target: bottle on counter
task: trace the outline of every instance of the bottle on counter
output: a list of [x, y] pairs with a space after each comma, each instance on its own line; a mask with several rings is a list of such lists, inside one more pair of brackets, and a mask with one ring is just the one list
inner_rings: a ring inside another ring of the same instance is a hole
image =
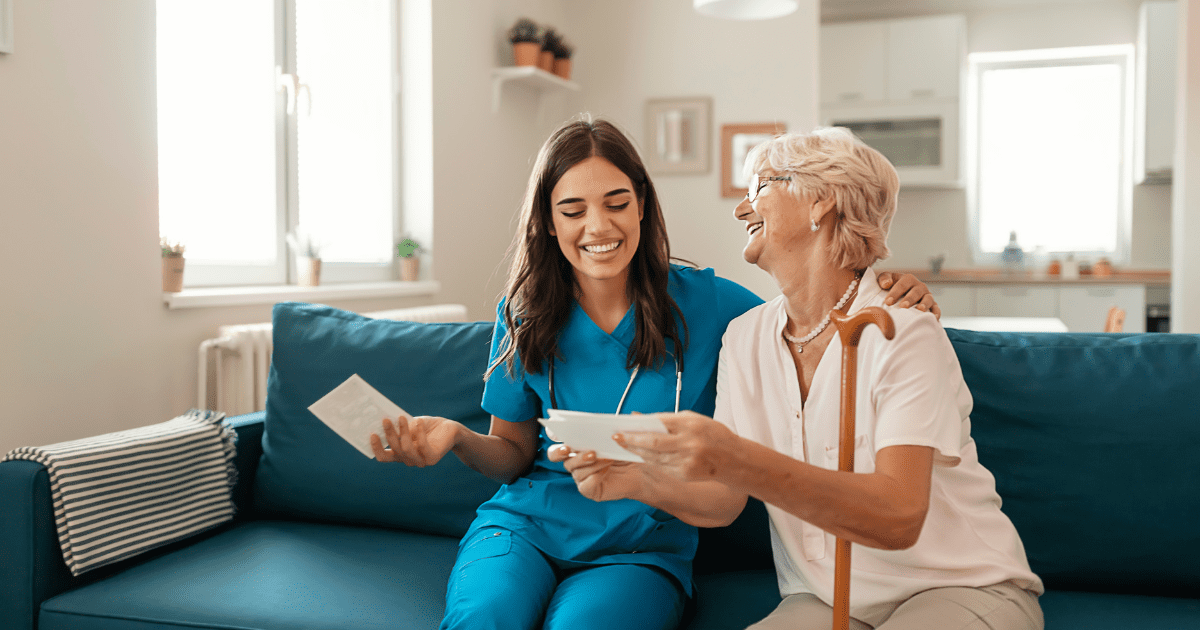
[[1001, 254], [1001, 261], [1006, 273], [1016, 273], [1022, 271], [1024, 267], [1024, 253], [1017, 241], [1017, 235], [1015, 231], [1011, 231], [1008, 243], [1003, 250]]
[[1072, 254], [1068, 254], [1065, 261], [1063, 262], [1061, 276], [1065, 280], [1078, 280], [1080, 276], [1079, 264]]

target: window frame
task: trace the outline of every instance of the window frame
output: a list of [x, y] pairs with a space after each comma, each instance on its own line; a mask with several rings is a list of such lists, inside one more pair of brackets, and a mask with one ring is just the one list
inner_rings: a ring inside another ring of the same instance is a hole
[[979, 190], [981, 153], [980, 133], [981, 103], [981, 75], [988, 70], [1027, 68], [1102, 65], [1115, 64], [1120, 72], [1120, 135], [1116, 238], [1115, 250], [1046, 251], [1046, 255], [1060, 256], [1073, 255], [1077, 259], [1095, 260], [1103, 257], [1118, 265], [1131, 262], [1132, 202], [1134, 148], [1134, 45], [1118, 45], [976, 53], [968, 55], [967, 121], [966, 180], [968, 243], [973, 262], [982, 266], [998, 266], [1002, 265], [1001, 252], [984, 252], [981, 247]]
[[[268, 264], [224, 263], [189, 260], [184, 278], [184, 288], [294, 285], [299, 281], [294, 257], [286, 241], [286, 234], [299, 223], [298, 132], [297, 118], [301, 114], [300, 95], [294, 95], [293, 113], [288, 113], [288, 92], [277, 82], [275, 110], [276, 180], [275, 238], [276, 260]], [[401, 134], [399, 37], [398, 0], [384, 0], [388, 13], [389, 35], [391, 134], [391, 208], [389, 229], [394, 243], [401, 239], [402, 199], [400, 168]], [[273, 0], [276, 79], [279, 83], [296, 74], [296, 0]], [[399, 279], [394, 258], [385, 262], [371, 263], [322, 260], [321, 284], [382, 282]]]

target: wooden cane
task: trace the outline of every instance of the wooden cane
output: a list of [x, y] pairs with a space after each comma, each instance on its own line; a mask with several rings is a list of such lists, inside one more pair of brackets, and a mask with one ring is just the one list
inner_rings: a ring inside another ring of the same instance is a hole
[[[839, 472], [854, 472], [857, 348], [863, 330], [872, 323], [878, 326], [886, 339], [891, 340], [895, 334], [894, 322], [886, 311], [878, 307], [866, 307], [852, 317], [837, 309], [831, 311], [831, 320], [836, 325], [843, 346], [842, 361], [842, 386], [839, 445]], [[851, 552], [851, 542], [838, 537], [836, 541], [833, 623], [834, 630], [849, 630], [849, 607]]]

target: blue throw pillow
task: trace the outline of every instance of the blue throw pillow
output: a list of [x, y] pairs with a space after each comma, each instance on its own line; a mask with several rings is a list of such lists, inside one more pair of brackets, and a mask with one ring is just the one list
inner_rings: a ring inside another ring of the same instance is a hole
[[364, 456], [315, 417], [307, 408], [355, 372], [409, 414], [449, 417], [486, 434], [491, 419], [480, 407], [493, 326], [491, 322], [433, 324], [373, 319], [327, 306], [282, 302], [273, 308], [273, 353], [264, 426], [263, 451], [255, 481], [255, 507], [269, 516], [399, 528], [427, 533], [461, 536], [474, 518], [477, 506], [495, 493], [499, 485], [465, 466], [452, 453], [430, 468], [410, 468], [400, 463], [382, 463]]
[[1200, 590], [1200, 418], [1197, 395], [1200, 390], [1200, 336], [1171, 334], [1116, 335], [984, 333], [947, 329], [975, 403], [971, 421], [981, 463], [994, 474], [1004, 510], [1019, 531], [1033, 570], [1052, 588], [1071, 590], [1116, 590], [1154, 594], [1181, 594]]

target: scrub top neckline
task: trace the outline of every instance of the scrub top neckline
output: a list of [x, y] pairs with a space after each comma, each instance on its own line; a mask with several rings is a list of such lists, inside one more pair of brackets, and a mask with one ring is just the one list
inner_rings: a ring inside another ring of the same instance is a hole
[[586, 321], [585, 325], [590, 327], [592, 331], [616, 341], [624, 346], [628, 346], [632, 341], [632, 331], [634, 316], [634, 305], [631, 304], [612, 333], [608, 333], [596, 323], [577, 300], [574, 300], [574, 308], [578, 315]]

